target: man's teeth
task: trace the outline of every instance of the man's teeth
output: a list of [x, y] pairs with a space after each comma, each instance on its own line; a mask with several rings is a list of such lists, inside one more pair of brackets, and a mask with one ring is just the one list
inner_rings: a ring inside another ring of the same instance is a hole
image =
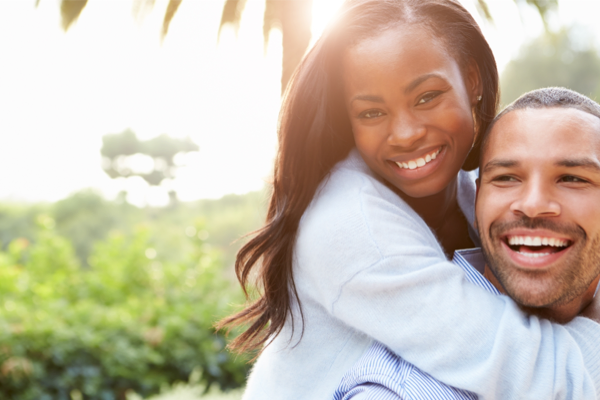
[[568, 240], [566, 240], [555, 238], [538, 237], [524, 236], [513, 236], [508, 238], [508, 245], [541, 246], [566, 247], [568, 244]]
[[516, 252], [524, 256], [534, 258], [547, 256], [552, 254], [550, 253], [541, 253], [523, 252]]
[[428, 163], [435, 159], [440, 152], [442, 148], [442, 147], [433, 152], [423, 157], [405, 162], [396, 162], [398, 167], [406, 169], [415, 169], [419, 167], [422, 167]]

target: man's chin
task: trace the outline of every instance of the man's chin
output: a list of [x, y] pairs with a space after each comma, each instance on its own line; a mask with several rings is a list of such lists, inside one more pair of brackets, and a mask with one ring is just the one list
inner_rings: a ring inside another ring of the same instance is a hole
[[561, 289], [552, 285], [544, 285], [540, 281], [539, 277], [525, 278], [512, 276], [512, 279], [500, 279], [505, 290], [510, 297], [522, 307], [537, 309], [550, 307], [560, 302], [561, 296], [558, 291]]

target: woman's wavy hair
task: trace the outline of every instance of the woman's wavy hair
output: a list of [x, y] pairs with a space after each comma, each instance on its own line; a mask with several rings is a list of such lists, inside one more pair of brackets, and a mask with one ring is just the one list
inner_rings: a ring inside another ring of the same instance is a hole
[[[335, 164], [344, 159], [355, 144], [342, 96], [341, 67], [340, 63], [345, 49], [367, 38], [376, 36], [385, 30], [409, 25], [427, 29], [442, 42], [461, 67], [465, 76], [467, 66], [475, 62], [479, 71], [483, 89], [483, 97], [474, 110], [475, 125], [478, 132], [475, 144], [462, 167], [468, 170], [476, 168], [479, 160], [480, 140], [496, 112], [498, 100], [498, 74], [493, 54], [475, 20], [456, 0], [349, 0], [341, 7], [338, 16], [304, 58], [294, 74], [284, 97], [279, 119], [278, 136], [279, 147], [275, 162], [271, 196], [265, 226], [255, 232], [253, 237], [238, 253], [235, 265], [236, 274], [248, 300], [246, 307], [241, 311], [217, 323], [217, 329], [242, 325], [248, 327], [228, 345], [237, 352], [259, 351], [280, 333], [289, 317], [293, 329], [292, 305], [296, 302], [303, 322], [302, 310], [293, 278], [293, 255], [296, 236], [300, 220], [320, 184]], [[252, 302], [247, 290], [254, 284], [261, 295]]]

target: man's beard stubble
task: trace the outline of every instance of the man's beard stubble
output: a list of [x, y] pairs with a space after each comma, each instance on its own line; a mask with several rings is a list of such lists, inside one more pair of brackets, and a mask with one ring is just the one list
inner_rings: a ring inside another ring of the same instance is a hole
[[[481, 229], [477, 220], [477, 228], [480, 233], [484, 233], [481, 237], [483, 254], [488, 266], [505, 290], [508, 295], [521, 305], [531, 307], [546, 307], [567, 304], [586, 290], [594, 279], [600, 274], [600, 236], [589, 238], [585, 232], [580, 226], [573, 224], [560, 224], [545, 218], [531, 218], [524, 216], [520, 220], [503, 223], [493, 223], [486, 235]], [[560, 261], [561, 265], [554, 266], [551, 271], [525, 271], [516, 269], [513, 262], [502, 254], [500, 239], [504, 232], [515, 228], [538, 229], [544, 229], [568, 236], [573, 240], [572, 248], [566, 258]], [[542, 296], [534, 296], [519, 285], [519, 281], [523, 278], [552, 280], [550, 287], [555, 289]]]

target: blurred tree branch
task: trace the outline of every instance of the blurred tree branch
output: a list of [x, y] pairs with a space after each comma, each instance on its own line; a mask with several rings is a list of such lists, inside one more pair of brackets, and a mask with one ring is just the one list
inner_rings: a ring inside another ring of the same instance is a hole
[[[313, 0], [265, 0], [265, 10], [263, 18], [263, 32], [265, 47], [268, 43], [270, 31], [275, 28], [281, 30], [283, 39], [283, 51], [281, 88], [283, 93], [295, 68], [299, 64], [307, 49], [311, 38], [312, 10]], [[224, 25], [231, 24], [238, 29], [247, 0], [226, 0], [223, 9], [219, 29], [219, 35]], [[61, 0], [61, 13], [63, 30], [67, 31], [80, 14], [87, 4], [87, 0]], [[549, 13], [557, 7], [559, 0], [512, 0], [518, 4], [526, 4], [534, 7], [541, 17], [545, 27], [548, 31], [547, 21]], [[169, 0], [165, 13], [162, 28], [162, 38], [167, 35], [169, 27], [183, 0]], [[494, 19], [488, 4], [490, 0], [473, 0], [483, 18], [493, 24]], [[138, 10], [152, 8], [155, 0], [134, 0], [134, 14], [138, 14]], [[36, 0], [36, 8], [41, 0]]]

